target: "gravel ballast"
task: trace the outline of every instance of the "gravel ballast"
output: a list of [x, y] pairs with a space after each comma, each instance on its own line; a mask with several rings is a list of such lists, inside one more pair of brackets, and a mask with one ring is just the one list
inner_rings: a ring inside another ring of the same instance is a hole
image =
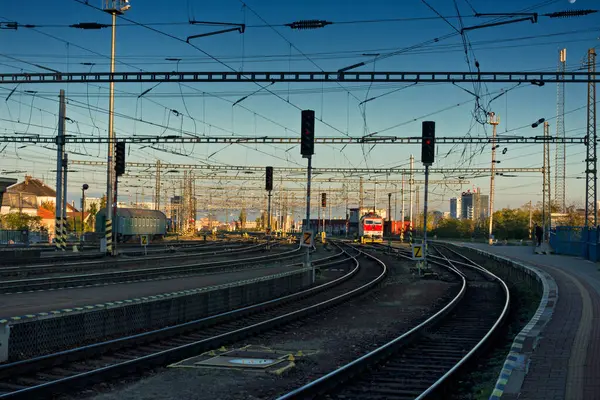
[[[159, 368], [140, 376], [126, 378], [94, 386], [82, 393], [61, 397], [62, 399], [115, 400], [131, 400], [242, 399], [271, 399], [283, 394], [365, 354], [411, 328], [442, 307], [458, 290], [458, 284], [436, 280], [420, 280], [409, 273], [410, 262], [404, 261], [378, 254], [377, 256], [390, 267], [390, 275], [381, 286], [368, 294], [314, 316], [266, 333], [227, 346], [227, 350], [249, 346], [262, 346], [274, 350], [288, 351], [295, 354], [300, 350], [304, 353], [294, 361], [295, 366], [278, 375], [261, 370], [202, 368]], [[278, 366], [290, 364], [287, 360]]]

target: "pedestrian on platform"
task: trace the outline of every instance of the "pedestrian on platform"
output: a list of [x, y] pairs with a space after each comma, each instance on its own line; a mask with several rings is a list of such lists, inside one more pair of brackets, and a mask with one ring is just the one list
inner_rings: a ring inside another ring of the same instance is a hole
[[537, 247], [541, 246], [542, 237], [543, 235], [543, 231], [542, 227], [537, 224], [535, 224], [535, 234], [537, 242]]

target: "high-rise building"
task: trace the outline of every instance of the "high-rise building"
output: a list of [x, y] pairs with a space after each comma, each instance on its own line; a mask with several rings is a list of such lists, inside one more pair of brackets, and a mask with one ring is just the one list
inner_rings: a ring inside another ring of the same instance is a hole
[[474, 193], [469, 190], [469, 191], [462, 193], [461, 198], [461, 219], [473, 219], [474, 213]]
[[487, 220], [489, 217], [489, 204], [490, 206], [489, 199], [489, 195], [484, 195], [480, 194], [479, 197], [479, 218], [483, 220]]
[[460, 198], [451, 198], [450, 201], [450, 217], [455, 219], [459, 219], [463, 218], [462, 209], [462, 199]]
[[486, 220], [489, 216], [489, 196], [480, 194], [480, 189], [476, 189], [478, 190], [463, 192], [461, 198], [461, 206], [462, 218], [470, 219], [476, 221]]

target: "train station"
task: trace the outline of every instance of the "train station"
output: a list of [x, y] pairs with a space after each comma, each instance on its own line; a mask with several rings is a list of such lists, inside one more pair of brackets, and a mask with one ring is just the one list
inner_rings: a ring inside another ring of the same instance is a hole
[[243, 0], [169, 2], [125, 0], [73, 0], [57, 3], [33, 0], [27, 3], [5, 2], [0, 18], [0, 272], [0, 399], [121, 400], [299, 400], [600, 400], [600, 234], [597, 154], [598, 6], [590, 1], [539, 0], [483, 2], [466, 0], [278, 2]]

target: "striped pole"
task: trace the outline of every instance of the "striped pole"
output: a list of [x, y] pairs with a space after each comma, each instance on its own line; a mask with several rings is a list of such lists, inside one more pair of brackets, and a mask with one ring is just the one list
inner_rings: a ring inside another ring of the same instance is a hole
[[413, 244], [413, 236], [412, 221], [409, 225], [409, 232], [408, 230], [409, 238], [409, 243]]
[[112, 220], [107, 219], [106, 221], [105, 232], [106, 246], [106, 250], [108, 254], [112, 254]]
[[66, 217], [63, 217], [62, 222], [62, 232], [61, 237], [62, 251], [66, 251], [67, 247], [68, 227], [68, 222]]
[[56, 217], [55, 220], [55, 247], [58, 252], [62, 249], [61, 241], [62, 223], [62, 217]]

